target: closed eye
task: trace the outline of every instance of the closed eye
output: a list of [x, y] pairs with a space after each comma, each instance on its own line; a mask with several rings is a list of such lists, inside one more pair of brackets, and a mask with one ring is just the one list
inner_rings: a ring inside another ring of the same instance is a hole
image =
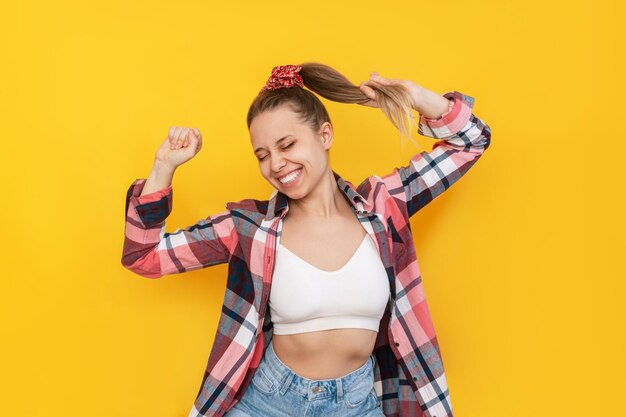
[[[294, 145], [295, 142], [293, 142], [289, 144], [281, 148], [281, 149], [285, 150], [289, 148], [293, 145]], [[258, 158], [259, 161], [263, 161], [266, 157], [268, 155], [261, 157], [263, 158]]]

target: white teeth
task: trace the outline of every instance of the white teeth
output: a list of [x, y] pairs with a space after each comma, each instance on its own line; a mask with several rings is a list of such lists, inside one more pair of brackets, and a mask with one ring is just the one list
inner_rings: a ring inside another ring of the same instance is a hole
[[284, 177], [280, 178], [279, 179], [280, 182], [284, 184], [288, 183], [294, 180], [298, 177], [301, 171], [301, 169], [299, 169]]

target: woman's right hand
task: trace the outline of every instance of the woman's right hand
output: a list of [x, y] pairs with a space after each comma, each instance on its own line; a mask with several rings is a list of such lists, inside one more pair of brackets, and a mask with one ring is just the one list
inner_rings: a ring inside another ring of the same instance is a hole
[[196, 128], [188, 128], [177, 126], [172, 126], [169, 130], [168, 135], [157, 151], [155, 157], [159, 162], [168, 166], [174, 169], [191, 159], [199, 152], [202, 146], [202, 137], [200, 131]]

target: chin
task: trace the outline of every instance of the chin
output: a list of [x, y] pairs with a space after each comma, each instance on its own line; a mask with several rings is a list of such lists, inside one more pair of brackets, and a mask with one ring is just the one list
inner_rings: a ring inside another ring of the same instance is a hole
[[282, 188], [283, 187], [277, 189], [292, 200], [296, 200], [301, 198], [306, 195], [306, 190], [305, 190], [300, 187], [296, 189]]

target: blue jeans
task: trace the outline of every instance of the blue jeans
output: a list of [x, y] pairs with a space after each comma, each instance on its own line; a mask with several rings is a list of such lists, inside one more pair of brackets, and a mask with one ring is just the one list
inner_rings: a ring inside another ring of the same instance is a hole
[[343, 376], [332, 379], [314, 380], [305, 378], [295, 373], [280, 360], [273, 349], [273, 341], [270, 342], [250, 383], [240, 401], [223, 416], [226, 417], [342, 417], [385, 417], [374, 387], [373, 367], [375, 358], [373, 353], [363, 366]]

